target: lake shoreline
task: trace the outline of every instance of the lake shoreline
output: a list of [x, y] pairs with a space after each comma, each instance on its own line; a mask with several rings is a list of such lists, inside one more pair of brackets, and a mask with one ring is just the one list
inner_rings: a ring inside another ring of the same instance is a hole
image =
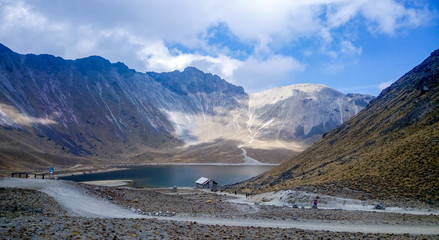
[[[244, 181], [272, 169], [276, 165], [270, 164], [241, 164], [193, 163], [175, 164], [164, 163], [154, 164], [143, 164], [111, 166], [109, 169], [101, 169], [98, 171], [93, 171], [65, 174], [62, 176], [57, 176], [58, 179], [68, 180], [78, 182], [88, 182], [101, 181], [99, 184], [106, 184], [104, 181], [113, 181], [107, 184], [113, 184], [116, 181], [127, 180], [132, 180], [131, 186], [156, 188], [165, 187], [171, 187], [175, 186], [180, 187], [194, 186], [196, 180], [202, 177], [206, 177], [212, 179], [220, 185], [229, 185]], [[116, 184], [126, 185], [121, 183]]]
[[281, 164], [263, 163], [213, 163], [203, 163], [205, 162], [199, 163], [196, 162], [192, 163], [188, 163], [170, 162], [166, 162], [164, 163], [152, 163], [132, 164], [112, 165], [115, 166], [127, 167], [134, 166], [132, 167], [141, 166], [153, 166], [157, 165], [162, 166], [168, 166], [166, 165], [173, 166], [180, 166], [178, 165], [185, 166], [277, 166]]
[[280, 163], [225, 163], [207, 163], [203, 162], [199, 163], [198, 162], [190, 163], [168, 162], [164, 162], [162, 163], [144, 163], [122, 164], [113, 164], [106, 166], [105, 165], [101, 166], [84, 166], [87, 168], [74, 170], [70, 168], [58, 168], [64, 173], [58, 174], [54, 174], [55, 177], [60, 177], [67, 176], [73, 174], [75, 175], [92, 173], [109, 172], [115, 171], [122, 170], [135, 167], [152, 166], [279, 166]]
[[[158, 163], [153, 162], [149, 163], [131, 163], [127, 164], [121, 163], [114, 163], [91, 165], [82, 164], [78, 164], [73, 166], [54, 166], [54, 171], [53, 178], [57, 179], [60, 177], [64, 177], [68, 176], [110, 172], [129, 169], [130, 168], [145, 166], [277, 166], [281, 164], [277, 163], [220, 163], [198, 162], [190, 162], [186, 163], [174, 162], [162, 162]], [[28, 173], [29, 177], [33, 179], [34, 175], [39, 175], [40, 179], [42, 174], [45, 174], [45, 177], [49, 177], [49, 167], [48, 165], [45, 172], [42, 168], [31, 170], [27, 169], [17, 170], [8, 170], [0, 171], [0, 176], [5, 177], [11, 176], [11, 173], [16, 172], [23, 172]]]
[[87, 166], [87, 168], [83, 169], [74, 170], [70, 170], [70, 168], [60, 168], [62, 173], [59, 174], [55, 173], [54, 178], [69, 176], [76, 175], [81, 175], [99, 173], [111, 172], [115, 171], [124, 170], [131, 168], [147, 166], [277, 166], [281, 164], [263, 163], [258, 164], [246, 163], [184, 163], [166, 162], [164, 163], [150, 163], [128, 164], [112, 164], [108, 166], [100, 166], [96, 167], [92, 166]]

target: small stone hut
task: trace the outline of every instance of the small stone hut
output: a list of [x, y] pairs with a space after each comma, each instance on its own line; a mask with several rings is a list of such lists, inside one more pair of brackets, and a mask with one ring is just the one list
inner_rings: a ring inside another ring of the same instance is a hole
[[215, 181], [211, 179], [204, 177], [200, 177], [195, 183], [197, 188], [203, 188], [201, 189], [207, 188], [212, 190], [213, 191], [217, 191], [217, 187], [218, 183]]

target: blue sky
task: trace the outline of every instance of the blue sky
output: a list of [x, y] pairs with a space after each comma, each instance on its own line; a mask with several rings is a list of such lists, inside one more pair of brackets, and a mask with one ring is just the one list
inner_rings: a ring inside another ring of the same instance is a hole
[[439, 2], [434, 0], [306, 0], [301, 1], [281, 0], [261, 1], [177, 0], [159, 1], [137, 0], [126, 1], [88, 0], [62, 1], [32, 0], [0, 0], [0, 42], [18, 53], [46, 53], [70, 59], [99, 55], [113, 62], [120, 61], [140, 72], [151, 71], [159, 72], [181, 70], [188, 66], [194, 66], [204, 71], [216, 74], [230, 82], [244, 87], [248, 93], [299, 83], [315, 83], [324, 84], [346, 93], [353, 92], [378, 95], [382, 88], [392, 83], [427, 57], [431, 52], [439, 47]]

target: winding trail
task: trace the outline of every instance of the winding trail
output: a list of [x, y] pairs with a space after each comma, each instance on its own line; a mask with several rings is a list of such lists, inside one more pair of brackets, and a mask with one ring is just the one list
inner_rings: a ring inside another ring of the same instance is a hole
[[0, 187], [11, 187], [38, 190], [51, 196], [59, 203], [61, 207], [67, 210], [68, 214], [72, 216], [94, 217], [111, 218], [139, 218], [144, 216], [136, 214], [102, 199], [98, 199], [86, 194], [84, 190], [74, 185], [64, 181], [58, 180], [27, 179], [10, 178], [0, 180]]
[[306, 230], [318, 230], [340, 232], [384, 233], [391, 234], [416, 234], [439, 235], [439, 226], [419, 226], [397, 225], [348, 224], [336, 222], [331, 222], [309, 221], [305, 222], [299, 221], [284, 221], [251, 219], [231, 219], [211, 217], [194, 217], [179, 215], [172, 217], [152, 217], [136, 214], [109, 202], [105, 200], [95, 198], [86, 194], [84, 190], [74, 185], [64, 181], [57, 180], [24, 179], [8, 178], [0, 179], [0, 187], [12, 187], [37, 190], [52, 196], [70, 215], [75, 216], [110, 218], [152, 218], [164, 220], [186, 221], [197, 222], [200, 224], [212, 225], [264, 227], [277, 228], [294, 228]]
[[236, 146], [242, 150], [243, 159], [245, 164], [257, 165], [261, 165], [262, 163], [259, 161], [255, 159], [248, 156], [247, 157], [247, 152], [243, 147], [243, 145], [238, 145], [240, 146]]

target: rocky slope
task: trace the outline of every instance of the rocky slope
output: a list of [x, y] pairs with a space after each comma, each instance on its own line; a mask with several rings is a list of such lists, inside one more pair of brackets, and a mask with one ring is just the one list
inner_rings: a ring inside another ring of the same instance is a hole
[[345, 95], [322, 85], [296, 85], [249, 95], [241, 87], [235, 86], [214, 75], [204, 73], [195, 68], [189, 67], [182, 72], [178, 71], [166, 73], [139, 73], [118, 62], [113, 64], [107, 60], [96, 56], [74, 60], [67, 60], [49, 55], [18, 54], [0, 44], [0, 159], [2, 168], [29, 168], [35, 166], [100, 163], [127, 163], [171, 161], [180, 162], [242, 162], [244, 150], [236, 147], [245, 147], [253, 157], [261, 156], [261, 161], [278, 162], [285, 160], [285, 156], [302, 151], [323, 134], [362, 109], [373, 97], [365, 95]]
[[383, 198], [404, 197], [420, 199], [436, 205], [439, 201], [439, 58], [439, 49], [423, 62], [386, 89], [362, 111], [324, 136], [323, 139], [293, 159], [273, 169], [265, 174], [240, 185], [244, 188], [250, 188], [256, 191], [270, 191], [280, 189], [298, 188], [319, 189], [328, 193], [342, 192], [350, 189], [361, 191], [365, 193], [364, 197], [374, 197]]
[[371, 96], [356, 94], [350, 94], [346, 95], [342, 93], [323, 85], [311, 84], [296, 84], [294, 85], [272, 89], [250, 95], [248, 127], [250, 133], [263, 139], [275, 139], [285, 141], [300, 139], [312, 139], [316, 134], [320, 136], [344, 122], [364, 108], [374, 98]]
[[373, 98], [372, 96], [360, 94], [344, 94], [328, 87], [323, 85], [313, 84], [296, 84], [294, 85], [272, 89], [258, 93], [250, 94], [247, 125], [249, 139], [245, 146], [249, 148], [265, 149], [271, 147], [287, 148], [292, 150], [297, 153], [302, 151], [321, 138], [323, 134], [333, 129], [357, 113], [366, 106]]
[[[2, 146], [5, 150], [1, 152], [3, 161], [8, 161], [10, 154], [6, 151], [18, 145], [15, 158], [20, 156], [21, 149], [28, 148], [29, 162], [35, 161], [31, 155], [40, 155], [42, 160], [47, 156], [54, 156], [55, 164], [61, 164], [65, 156], [83, 156], [108, 159], [129, 157], [139, 152], [152, 152], [163, 147], [166, 141], [170, 147], [178, 145], [180, 140], [173, 135], [173, 127], [166, 117], [148, 98], [148, 92], [161, 90], [161, 85], [144, 74], [137, 73], [120, 63], [112, 64], [101, 57], [92, 57], [70, 61], [48, 55], [21, 55], [14, 53], [2, 45], [0, 51], [0, 90], [2, 125], [1, 136], [4, 140]], [[2, 166], [9, 164], [2, 161]]]

